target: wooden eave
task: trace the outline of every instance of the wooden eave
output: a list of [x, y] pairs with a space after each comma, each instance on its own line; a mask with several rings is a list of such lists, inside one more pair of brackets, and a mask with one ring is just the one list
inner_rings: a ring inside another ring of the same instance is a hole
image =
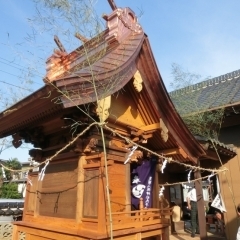
[[215, 142], [213, 147], [213, 144], [209, 142], [211, 141], [209, 141], [201, 142], [201, 143], [206, 152], [206, 155], [201, 157], [200, 160], [204, 161], [207, 160], [212, 160], [220, 162], [218, 161], [222, 160], [227, 161], [231, 159], [237, 155], [237, 153], [233, 148], [229, 147], [228, 146], [221, 143]]
[[[163, 115], [159, 114], [154, 107], [151, 101], [151, 97], [150, 96], [147, 88], [144, 81], [143, 89], [139, 94], [134, 88], [132, 82], [129, 82], [124, 88], [127, 94], [131, 95], [135, 103], [138, 107], [138, 111], [142, 118], [146, 126], [141, 129], [146, 130], [152, 130], [153, 136], [148, 139], [148, 143], [146, 145], [152, 150], [161, 155], [162, 154], [168, 157], [172, 157], [175, 160], [183, 162], [187, 162], [191, 161], [195, 163], [194, 159], [191, 157], [187, 151], [183, 150], [182, 146], [176, 141], [175, 137], [171, 131], [168, 132], [168, 139], [165, 143], [161, 137], [161, 129], [157, 126], [159, 126], [160, 118], [163, 118]], [[128, 128], [134, 128], [134, 126], [128, 126]], [[116, 121], [114, 118], [113, 120], [115, 123]], [[153, 127], [154, 124], [157, 127]]]
[[206, 154], [202, 146], [198, 143], [194, 137], [188, 129], [179, 115], [176, 110], [171, 100], [163, 83], [163, 81], [157, 67], [148, 39], [146, 35], [145, 37], [139, 57], [139, 60], [137, 65], [138, 69], [143, 69], [143, 74], [145, 78], [144, 82], [152, 103], [152, 109], [158, 116], [162, 118], [167, 127], [169, 131], [173, 137], [177, 145], [183, 149], [189, 156], [192, 161], [196, 163], [197, 159], [202, 156]]
[[5, 137], [13, 134], [27, 127], [36, 125], [40, 122], [44, 121], [55, 116], [62, 111], [63, 107], [62, 104], [56, 104], [55, 101], [59, 94], [55, 91], [53, 87], [46, 85], [30, 95], [15, 104], [1, 113], [0, 114], [0, 138]]

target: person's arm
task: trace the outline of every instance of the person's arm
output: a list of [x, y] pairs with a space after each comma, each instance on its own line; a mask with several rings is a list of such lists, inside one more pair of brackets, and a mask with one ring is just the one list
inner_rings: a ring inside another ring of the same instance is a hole
[[189, 197], [185, 198], [187, 199], [187, 204], [190, 211], [191, 209], [190, 198]]

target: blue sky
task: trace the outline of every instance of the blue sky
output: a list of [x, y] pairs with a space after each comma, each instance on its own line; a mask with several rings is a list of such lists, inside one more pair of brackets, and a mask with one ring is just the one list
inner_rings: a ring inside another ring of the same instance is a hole
[[[239, 12], [240, 6], [240, 0], [163, 0], [159, 1], [147, 0], [115, 0], [117, 7], [130, 7], [138, 16], [141, 15], [139, 21], [149, 38], [156, 61], [164, 82], [168, 90], [170, 90], [169, 84], [172, 80], [171, 71], [171, 64], [176, 63], [180, 65], [185, 69], [191, 72], [199, 73], [204, 77], [210, 76], [215, 77], [236, 70], [240, 68], [239, 63], [240, 49], [239, 45], [240, 35], [240, 27], [239, 29], [240, 16]], [[0, 85], [2, 97], [6, 97], [10, 96], [9, 87], [18, 92], [22, 89], [18, 87], [26, 88], [22, 80], [28, 78], [34, 81], [30, 88], [34, 91], [44, 85], [42, 79], [45, 73], [45, 61], [47, 57], [51, 55], [52, 51], [55, 46], [52, 33], [41, 31], [34, 33], [30, 27], [28, 19], [32, 19], [35, 14], [35, 9], [31, 0], [11, 0], [5, 1], [1, 0], [0, 5], [1, 24], [0, 27], [0, 47], [1, 51], [0, 64]], [[5, 159], [12, 157], [17, 157], [22, 161], [27, 160], [27, 150], [16, 150], [10, 149], [1, 155], [0, 158]], [[107, 1], [108, 0], [99, 0], [96, 5], [96, 9], [99, 14], [112, 12]], [[77, 46], [73, 40], [71, 47], [67, 46], [71, 51]], [[61, 34], [56, 32], [61, 40]]]

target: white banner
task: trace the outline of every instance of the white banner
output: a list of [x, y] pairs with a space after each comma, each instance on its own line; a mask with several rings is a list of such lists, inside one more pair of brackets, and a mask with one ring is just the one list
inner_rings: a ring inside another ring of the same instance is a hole
[[224, 202], [223, 201], [222, 197], [220, 193], [218, 193], [212, 203], [211, 206], [218, 209], [222, 212], [227, 212], [225, 206]]

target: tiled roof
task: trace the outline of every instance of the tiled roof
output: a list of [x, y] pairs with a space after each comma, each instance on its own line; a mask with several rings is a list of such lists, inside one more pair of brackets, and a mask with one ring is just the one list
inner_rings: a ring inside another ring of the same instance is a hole
[[240, 102], [240, 70], [238, 70], [230, 73], [201, 82], [175, 91], [170, 92], [169, 94], [174, 104], [179, 111], [180, 109], [180, 114], [188, 114], [194, 112], [200, 111], [220, 108], [235, 105]]
[[195, 136], [196, 139], [201, 143], [208, 143], [209, 145], [209, 147], [207, 148], [214, 149], [214, 145], [218, 150], [220, 150], [219, 152], [223, 154], [231, 155], [232, 157], [236, 155], [237, 154], [235, 146], [231, 144], [225, 144], [215, 139], [211, 139], [211, 140], [201, 136]]

